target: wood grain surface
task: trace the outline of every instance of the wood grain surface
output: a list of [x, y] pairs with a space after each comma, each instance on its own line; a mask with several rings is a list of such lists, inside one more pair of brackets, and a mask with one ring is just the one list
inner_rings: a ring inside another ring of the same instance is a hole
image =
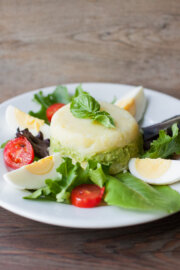
[[[109, 82], [142, 85], [180, 98], [180, 0], [174, 0], [91, 0], [87, 1], [83, 0], [0, 0], [0, 102], [18, 94], [42, 87], [59, 84], [75, 82]], [[19, 270], [38, 269], [46, 270], [57, 269], [103, 270], [110, 269], [116, 270], [123, 269], [144, 270], [157, 269], [161, 270], [174, 269], [180, 269], [179, 255], [180, 251], [180, 213], [162, 220], [144, 225], [121, 229], [101, 230], [80, 230], [56, 227], [35, 222], [15, 215], [1, 208], [0, 213], [0, 269], [7, 270], [15, 269]]]

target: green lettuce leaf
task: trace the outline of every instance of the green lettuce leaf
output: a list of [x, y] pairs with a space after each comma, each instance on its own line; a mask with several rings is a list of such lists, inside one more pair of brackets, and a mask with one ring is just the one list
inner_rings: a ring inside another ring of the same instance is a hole
[[101, 164], [99, 162], [97, 165], [97, 168], [94, 169], [90, 168], [89, 171], [89, 177], [92, 182], [102, 188], [106, 182], [106, 176], [104, 172]]
[[105, 167], [94, 161], [89, 161], [88, 165], [85, 169], [81, 167], [79, 163], [73, 164], [71, 158], [65, 158], [57, 170], [57, 176], [56, 180], [48, 179], [45, 182], [45, 187], [39, 189], [24, 198], [27, 199], [36, 200], [53, 201], [66, 203], [70, 203], [70, 196], [73, 188], [82, 184], [95, 184], [101, 187], [105, 186], [105, 201], [108, 205], [112, 205], [127, 209], [146, 211], [161, 211], [169, 213], [173, 213], [180, 210], [180, 194], [168, 186], [153, 186], [146, 183], [128, 173], [120, 173], [114, 177], [109, 175], [108, 170], [108, 166]]
[[117, 100], [118, 100], [116, 96], [114, 96], [113, 101], [112, 99], [111, 104], [115, 104]]
[[117, 175], [117, 178], [121, 180], [126, 186], [135, 190], [150, 201], [151, 202], [153, 201], [154, 206], [158, 209], [163, 209], [167, 211], [168, 213], [175, 212], [180, 209], [180, 194], [168, 186], [160, 185], [162, 186], [150, 185], [128, 173], [122, 173]]
[[73, 188], [81, 184], [86, 183], [92, 183], [89, 179], [89, 171], [85, 169], [82, 168], [79, 163], [73, 164], [71, 159], [69, 158], [64, 158], [64, 160], [57, 169], [57, 178], [56, 180], [48, 179], [45, 181], [46, 186], [37, 190], [28, 196], [24, 197], [24, 199], [39, 200], [48, 200], [67, 203], [70, 203], [70, 195]]
[[108, 176], [108, 181], [106, 185], [106, 194], [104, 199], [107, 204], [110, 205], [117, 206], [128, 209], [147, 210], [152, 210], [154, 209], [153, 202], [149, 202], [146, 198], [139, 193], [125, 185], [123, 182], [114, 177], [110, 176]]
[[173, 213], [180, 210], [180, 194], [168, 186], [152, 186], [131, 175], [130, 173], [121, 173], [114, 177], [108, 177], [108, 181], [106, 185], [106, 193], [105, 200], [108, 204], [118, 206], [129, 209], [148, 210], [156, 210], [171, 213]]
[[[159, 205], [160, 203], [165, 210], [169, 213], [174, 213], [180, 210], [180, 195], [177, 191], [173, 189], [169, 186], [164, 185], [162, 186], [153, 186], [153, 187], [157, 192], [158, 190], [159, 196]], [[158, 198], [157, 199], [158, 201]]]
[[166, 131], [162, 130], [159, 133], [159, 138], [151, 143], [150, 149], [141, 157], [145, 158], [150, 158], [154, 159], [159, 158], [166, 158], [176, 153], [176, 154], [180, 154], [180, 133], [177, 124], [174, 124], [172, 127], [172, 136], [167, 135]]
[[74, 165], [72, 164], [72, 160], [69, 158], [64, 158], [64, 161], [57, 170], [57, 172], [59, 172], [61, 174], [62, 178], [60, 182], [60, 188], [59, 192], [56, 193], [56, 196], [57, 202], [62, 202], [68, 200], [70, 196], [70, 192], [72, 189], [74, 185], [73, 185], [78, 175], [77, 173], [78, 165], [79, 164]]
[[52, 193], [51, 195], [51, 192], [48, 187], [49, 186], [45, 186], [47, 187], [41, 188], [35, 191], [29, 195], [22, 198], [29, 200], [45, 201], [56, 201], [55, 195], [54, 197]]
[[45, 96], [42, 91], [41, 91], [34, 95], [33, 101], [34, 101], [39, 104], [40, 104], [41, 107], [39, 111], [37, 112], [30, 111], [29, 113], [31, 116], [39, 118], [43, 120], [48, 124], [49, 124], [49, 122], [46, 116], [46, 111], [48, 107], [56, 103], [62, 103], [66, 104], [70, 102], [71, 101], [71, 97], [68, 93], [68, 91], [66, 87], [64, 86], [57, 86], [57, 88], [52, 93]]
[[7, 140], [7, 141], [3, 143], [0, 145], [0, 149], [4, 149], [6, 145], [10, 140]]

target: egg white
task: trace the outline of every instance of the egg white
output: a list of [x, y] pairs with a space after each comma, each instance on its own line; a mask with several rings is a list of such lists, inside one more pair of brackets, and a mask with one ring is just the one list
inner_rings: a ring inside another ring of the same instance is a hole
[[[170, 160], [170, 166], [168, 167], [166, 172], [164, 173], [159, 177], [155, 178], [143, 177], [141, 174], [141, 172], [137, 171], [135, 163], [137, 159], [136, 158], [132, 158], [129, 163], [129, 169], [132, 175], [138, 178], [147, 183], [157, 185], [169, 185], [177, 182], [180, 181], [180, 161], [178, 160]], [[155, 162], [159, 160], [160, 159], [157, 159], [153, 161]], [[147, 162], [151, 159], [146, 159], [147, 161]]]
[[[20, 110], [15, 107], [11, 105], [9, 105], [6, 110], [6, 114], [5, 115], [7, 124], [11, 131], [15, 133], [17, 130], [17, 128], [20, 128], [22, 130], [26, 128], [28, 128], [31, 133], [35, 136], [38, 135], [39, 131], [41, 131], [43, 133], [44, 139], [50, 138], [50, 129], [48, 125], [44, 123], [41, 127], [40, 125], [40, 129], [38, 130], [34, 128], [31, 128], [27, 125], [29, 124], [25, 125], [22, 126], [18, 120], [16, 116], [15, 110], [19, 110], [21, 112]], [[38, 121], [39, 121], [39, 119], [34, 117], [31, 118], [33, 118]], [[27, 117], [30, 117], [28, 116], [30, 115], [26, 114]]]
[[[37, 189], [41, 188], [45, 186], [45, 180], [48, 179], [53, 179], [53, 180], [57, 179], [58, 175], [57, 171], [56, 170], [60, 165], [62, 161], [62, 159], [59, 153], [57, 153], [52, 156], [53, 164], [53, 166], [51, 170], [46, 174], [41, 174], [43, 175], [31, 173], [28, 169], [27, 169], [29, 165], [27, 165], [13, 171], [4, 174], [4, 178], [6, 182], [10, 184], [16, 188], [21, 189]], [[47, 157], [46, 158], [39, 160], [42, 162], [43, 159], [44, 161]], [[38, 161], [36, 164], [38, 168]]]
[[117, 100], [115, 104], [116, 105], [120, 107], [120, 108], [124, 108], [125, 107], [121, 105], [122, 102], [126, 104], [126, 102], [133, 101], [135, 104], [135, 114], [132, 114], [138, 123], [142, 118], [145, 111], [146, 105], [147, 102], [146, 97], [144, 93], [144, 88], [141, 86], [138, 87], [134, 88], [134, 89], [120, 99]]

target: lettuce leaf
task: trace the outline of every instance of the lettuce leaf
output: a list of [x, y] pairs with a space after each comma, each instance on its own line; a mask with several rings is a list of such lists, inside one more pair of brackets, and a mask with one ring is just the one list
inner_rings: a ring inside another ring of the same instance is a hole
[[56, 103], [62, 103], [66, 104], [70, 102], [71, 101], [71, 97], [68, 93], [67, 87], [59, 85], [61, 86], [57, 86], [53, 93], [49, 94], [45, 96], [42, 91], [41, 91], [34, 95], [33, 101], [34, 101], [39, 104], [40, 104], [41, 107], [39, 111], [37, 112], [30, 111], [29, 114], [34, 117], [36, 117], [43, 120], [48, 124], [49, 124], [49, 122], [46, 116], [46, 111], [48, 107]]
[[30, 142], [32, 146], [34, 151], [35, 157], [39, 159], [42, 158], [43, 158], [49, 155], [49, 151], [48, 149], [50, 145], [50, 139], [44, 139], [43, 133], [41, 132], [39, 132], [37, 136], [34, 136], [27, 128], [23, 130], [20, 131], [19, 127], [17, 130], [16, 137], [20, 137], [22, 136], [26, 137], [29, 142]]
[[51, 200], [59, 202], [70, 203], [70, 195], [73, 188], [81, 184], [86, 183], [90, 183], [88, 172], [88, 171], [83, 169], [80, 165], [79, 163], [73, 164], [71, 159], [69, 158], [64, 158], [64, 160], [57, 169], [57, 178], [56, 180], [48, 179], [45, 181], [46, 186], [37, 190], [28, 196], [24, 197], [24, 199], [38, 200], [40, 199], [47, 200]]
[[108, 176], [108, 181], [106, 185], [106, 194], [104, 199], [105, 201], [108, 205], [117, 206], [128, 209], [147, 210], [152, 210], [154, 209], [153, 202], [149, 202], [149, 200], [133, 189], [127, 186], [121, 181], [114, 177], [110, 176]]
[[118, 99], [115, 95], [113, 99], [111, 102], [111, 104], [115, 104]]
[[102, 188], [104, 185], [106, 181], [106, 176], [104, 172], [101, 164], [99, 163], [98, 163], [96, 168], [94, 169], [90, 168], [89, 171], [89, 177], [92, 182]]
[[117, 206], [125, 209], [147, 211], [161, 211], [169, 213], [173, 213], [180, 210], [180, 194], [168, 186], [152, 186], [131, 175], [130, 173], [121, 173], [115, 176], [110, 176], [108, 172], [108, 167], [104, 167], [99, 163], [90, 160], [86, 169], [82, 168], [79, 163], [73, 164], [71, 158], [65, 158], [57, 170], [57, 178], [54, 180], [48, 178], [45, 182], [46, 186], [37, 190], [24, 199], [38, 200], [53, 201], [66, 203], [70, 203], [70, 196], [73, 188], [82, 184], [95, 184], [101, 187], [105, 186], [105, 194], [104, 201], [109, 205]]
[[4, 149], [6, 145], [10, 140], [7, 140], [7, 141], [3, 143], [0, 145], [0, 149]]
[[106, 192], [105, 201], [110, 205], [118, 206], [129, 209], [146, 210], [154, 210], [161, 211], [169, 213], [173, 213], [180, 210], [180, 194], [168, 186], [152, 186], [131, 175], [130, 173], [121, 173], [114, 177], [108, 177], [108, 181], [106, 185]]
[[161, 158], [166, 158], [172, 155], [173, 154], [180, 154], [180, 134], [179, 129], [177, 124], [173, 124], [172, 129], [172, 136], [167, 135], [166, 131], [162, 130], [159, 133], [159, 138], [151, 143], [150, 149], [141, 157], [145, 158], [154, 158], [152, 159]]

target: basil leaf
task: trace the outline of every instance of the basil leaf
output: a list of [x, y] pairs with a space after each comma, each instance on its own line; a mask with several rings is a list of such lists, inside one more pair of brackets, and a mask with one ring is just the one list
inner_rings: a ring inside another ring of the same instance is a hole
[[81, 94], [74, 98], [73, 99], [71, 103], [70, 108], [70, 109], [73, 115], [77, 118], [93, 118], [93, 113], [98, 112], [100, 108], [100, 104], [92, 97], [87, 94]]
[[94, 116], [93, 120], [98, 122], [105, 126], [105, 127], [110, 128], [114, 128], [115, 124], [114, 125], [114, 121], [113, 119], [108, 112], [102, 111], [98, 112], [94, 115]]
[[86, 92], [83, 91], [81, 87], [80, 87], [76, 89], [76, 92], [74, 97], [71, 103], [70, 108], [71, 112], [75, 118], [88, 118], [94, 120], [92, 121], [96, 121], [101, 124], [108, 128], [114, 128], [115, 126], [114, 122], [112, 118], [109, 113], [104, 111], [100, 111], [100, 104], [91, 96]]
[[81, 94], [89, 94], [82, 89], [82, 85], [81, 84], [76, 88], [74, 97], [76, 97], [80, 95]]

